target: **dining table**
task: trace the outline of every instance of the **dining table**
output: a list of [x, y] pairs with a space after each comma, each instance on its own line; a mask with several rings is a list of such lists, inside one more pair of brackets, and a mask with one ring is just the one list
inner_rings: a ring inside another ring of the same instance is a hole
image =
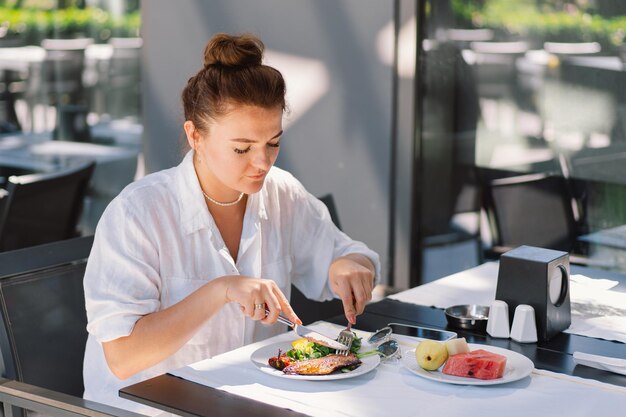
[[[438, 371], [425, 372], [416, 365], [415, 349], [421, 340], [413, 337], [392, 334], [400, 343], [401, 357], [382, 358], [374, 366], [364, 359], [363, 371], [316, 379], [285, 376], [261, 363], [277, 348], [290, 348], [290, 342], [298, 338], [292, 331], [236, 349], [121, 389], [118, 394], [123, 398], [179, 415], [200, 416], [240, 415], [255, 416], [333, 415], [350, 416], [376, 416], [390, 414], [395, 416], [432, 415], [446, 416], [463, 415], [498, 416], [559, 415], [575, 416], [608, 415], [626, 407], [626, 375], [576, 364], [573, 352], [583, 352], [626, 360], [626, 344], [611, 335], [601, 334], [594, 337], [583, 335], [588, 329], [562, 332], [548, 340], [531, 343], [520, 343], [508, 338], [494, 338], [482, 330], [450, 327], [444, 313], [443, 306], [470, 303], [487, 304], [495, 298], [499, 264], [494, 262], [487, 263], [387, 297], [367, 305], [353, 329], [363, 342], [362, 350], [373, 348], [365, 342], [372, 333], [392, 322], [451, 331], [466, 339], [472, 350], [482, 348], [506, 355], [509, 365], [501, 381], [484, 384], [479, 380], [467, 378], [460, 383], [449, 380]], [[586, 267], [572, 266], [570, 280], [580, 282], [573, 286], [598, 284], [597, 293], [619, 298], [626, 295], [626, 278], [622, 274]], [[346, 325], [346, 317], [339, 316], [310, 324], [314, 330], [327, 335], [337, 335]], [[530, 359], [530, 367], [519, 365]], [[572, 313], [578, 323], [583, 319]], [[585, 295], [594, 291], [584, 289]]]

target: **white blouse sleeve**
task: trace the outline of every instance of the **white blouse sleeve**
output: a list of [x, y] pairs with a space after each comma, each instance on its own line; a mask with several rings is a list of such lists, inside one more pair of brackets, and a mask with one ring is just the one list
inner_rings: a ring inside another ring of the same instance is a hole
[[336, 227], [331, 219], [328, 209], [325, 204], [303, 189], [301, 194], [296, 196], [293, 209], [293, 232], [291, 241], [293, 258], [293, 269], [292, 282], [306, 297], [314, 300], [325, 301], [336, 297], [329, 285], [328, 272], [330, 265], [336, 258], [353, 253], [361, 254], [369, 258], [375, 266], [375, 283], [380, 282], [380, 264], [378, 254], [367, 247], [364, 243], [352, 239]]
[[157, 311], [160, 306], [160, 291], [161, 283], [158, 271], [158, 251], [137, 214], [128, 201], [118, 197], [112, 201], [105, 211], [97, 227], [94, 244], [88, 260], [84, 282], [87, 316], [88, 320], [87, 329], [100, 342], [110, 341], [121, 337], [130, 335], [136, 322], [144, 315]]

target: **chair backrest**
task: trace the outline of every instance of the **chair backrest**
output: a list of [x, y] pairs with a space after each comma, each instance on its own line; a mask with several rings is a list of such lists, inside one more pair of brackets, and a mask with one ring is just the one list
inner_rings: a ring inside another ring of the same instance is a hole
[[75, 39], [44, 39], [41, 44], [46, 52], [46, 56], [43, 65], [43, 87], [46, 92], [53, 95], [58, 95], [57, 101], [61, 103], [77, 103], [83, 95], [84, 87], [82, 79], [85, 62], [85, 50], [94, 40], [90, 38], [79, 38]]
[[81, 397], [84, 389], [82, 376], [83, 358], [87, 335], [86, 326], [87, 322], [84, 301], [83, 279], [86, 263], [93, 241], [93, 236], [88, 236], [8, 252], [0, 253], [0, 303], [2, 318], [0, 322], [0, 351], [2, 355], [3, 377], [64, 393]]
[[528, 245], [566, 251], [571, 251], [575, 246], [577, 234], [577, 223], [575, 219], [573, 208], [574, 203], [566, 180], [563, 176], [543, 174], [530, 174], [519, 176], [503, 178], [487, 181], [484, 185], [485, 206], [489, 220], [495, 245], [511, 248], [523, 245]]
[[332, 220], [335, 225], [341, 230], [341, 227], [337, 210], [334, 199], [332, 194], [325, 194], [327, 195], [320, 196], [319, 199], [321, 201], [325, 204], [329, 211]]
[[109, 61], [106, 87], [106, 112], [114, 119], [132, 117], [137, 118], [141, 117], [141, 54], [143, 42], [142, 38], [110, 38], [109, 43], [112, 47], [112, 55]]
[[0, 251], [16, 249], [71, 238], [77, 236], [76, 229], [82, 210], [83, 201], [95, 166], [95, 162], [89, 162], [56, 173], [35, 174], [9, 177], [5, 197], [0, 199]]
[[110, 71], [112, 76], [119, 77], [126, 75], [131, 81], [136, 82], [139, 80], [140, 74], [140, 57], [143, 44], [143, 38], [110, 38], [109, 43], [112, 47], [112, 53], [110, 65], [111, 67]]

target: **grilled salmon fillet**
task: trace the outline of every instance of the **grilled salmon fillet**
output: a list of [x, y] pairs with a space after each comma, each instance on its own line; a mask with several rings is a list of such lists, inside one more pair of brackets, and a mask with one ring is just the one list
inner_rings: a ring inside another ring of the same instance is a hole
[[283, 369], [284, 374], [297, 375], [327, 375], [338, 369], [346, 367], [357, 367], [362, 363], [355, 354], [341, 355], [332, 354], [320, 358], [300, 361], [295, 362]]

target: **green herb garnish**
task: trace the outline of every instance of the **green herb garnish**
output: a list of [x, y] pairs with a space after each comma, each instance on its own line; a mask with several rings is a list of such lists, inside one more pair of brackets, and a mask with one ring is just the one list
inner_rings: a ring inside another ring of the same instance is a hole
[[[285, 354], [289, 357], [297, 361], [320, 358], [336, 352], [335, 349], [329, 348], [313, 342], [310, 342], [302, 339], [295, 342], [294, 348], [289, 350]], [[356, 354], [360, 350], [362, 342], [362, 338], [356, 336], [356, 333], [349, 352]]]

